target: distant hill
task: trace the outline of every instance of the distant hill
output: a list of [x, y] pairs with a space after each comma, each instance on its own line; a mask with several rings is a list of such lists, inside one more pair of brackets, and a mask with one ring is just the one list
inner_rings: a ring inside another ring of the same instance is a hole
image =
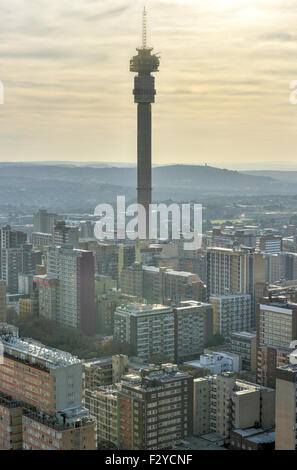
[[269, 177], [277, 180], [291, 182], [293, 181], [297, 183], [297, 171], [286, 171], [266, 170], [253, 170], [249, 171], [246, 171], [240, 172], [246, 175], [253, 176]]
[[[117, 195], [125, 195], [128, 201], [136, 199], [136, 167], [124, 167], [86, 166], [78, 166], [62, 162], [64, 164], [6, 163], [0, 163], [0, 204], [20, 204], [69, 210], [73, 208], [93, 208], [101, 202], [114, 202]], [[297, 194], [297, 172], [291, 172], [296, 174], [296, 178], [279, 178], [279, 172], [257, 172], [245, 173], [207, 166], [183, 165], [167, 165], [153, 168], [153, 174], [154, 200], [198, 200], [203, 195], [236, 195]]]

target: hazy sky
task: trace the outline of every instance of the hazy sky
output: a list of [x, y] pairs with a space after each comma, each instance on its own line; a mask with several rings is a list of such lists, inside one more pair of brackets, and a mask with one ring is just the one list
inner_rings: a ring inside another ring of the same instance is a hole
[[129, 61], [140, 43], [142, 7], [145, 3], [148, 9], [149, 43], [161, 56], [160, 72], [156, 74], [157, 96], [153, 111], [153, 163], [206, 163], [224, 167], [238, 167], [248, 161], [250, 167], [275, 167], [275, 162], [283, 161], [285, 169], [296, 165], [297, 107], [289, 103], [289, 83], [297, 78], [297, 0], [146, 0], [0, 0], [0, 76], [5, 88], [5, 104], [0, 106], [0, 161], [23, 160], [136, 161], [136, 105], [132, 102], [133, 74], [129, 72]]

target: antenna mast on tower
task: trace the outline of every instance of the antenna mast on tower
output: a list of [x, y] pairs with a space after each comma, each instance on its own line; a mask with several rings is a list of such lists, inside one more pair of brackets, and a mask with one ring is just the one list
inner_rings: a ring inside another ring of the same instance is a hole
[[142, 48], [145, 49], [147, 48], [147, 14], [146, 9], [144, 6], [143, 14], [143, 18], [142, 27], [143, 25], [142, 32]]

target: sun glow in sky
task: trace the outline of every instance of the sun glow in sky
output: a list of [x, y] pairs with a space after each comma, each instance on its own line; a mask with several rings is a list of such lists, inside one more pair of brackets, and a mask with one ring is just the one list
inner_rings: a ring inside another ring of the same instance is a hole
[[282, 161], [285, 168], [291, 168], [296, 162], [297, 107], [289, 103], [289, 83], [297, 78], [296, 56], [297, 52], [297, 0], [129, 0], [9, 0], [0, 0], [0, 77], [5, 87], [5, 104], [0, 106], [0, 161], [27, 160], [127, 161], [136, 162], [136, 107], [133, 102], [133, 75], [129, 71], [129, 61], [141, 41], [141, 13], [145, 2], [148, 10], [148, 41], [161, 56], [160, 72], [156, 74], [157, 97], [153, 110], [153, 162], [162, 164], [176, 162], [203, 164], [205, 162], [222, 167], [239, 167], [248, 161], [248, 166], [273, 167], [274, 163]]

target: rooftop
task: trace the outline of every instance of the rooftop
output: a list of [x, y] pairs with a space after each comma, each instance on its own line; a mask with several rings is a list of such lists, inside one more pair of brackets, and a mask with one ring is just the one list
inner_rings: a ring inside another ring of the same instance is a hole
[[[4, 335], [1, 337], [4, 347], [4, 351], [10, 355], [10, 356], [14, 356], [14, 352], [22, 353], [29, 356], [30, 362], [34, 363], [34, 359], [37, 360], [45, 361], [50, 368], [54, 368], [72, 365], [82, 363], [79, 359], [71, 354], [63, 351], [46, 346], [39, 342], [32, 339], [21, 339], [11, 336]], [[24, 360], [27, 358], [23, 357], [22, 359]]]
[[170, 313], [172, 312], [172, 308], [161, 304], [148, 304], [135, 303], [126, 305], [123, 304], [116, 308], [117, 313], [118, 312], [122, 312], [134, 314], [142, 314], [154, 312], [155, 313]]

